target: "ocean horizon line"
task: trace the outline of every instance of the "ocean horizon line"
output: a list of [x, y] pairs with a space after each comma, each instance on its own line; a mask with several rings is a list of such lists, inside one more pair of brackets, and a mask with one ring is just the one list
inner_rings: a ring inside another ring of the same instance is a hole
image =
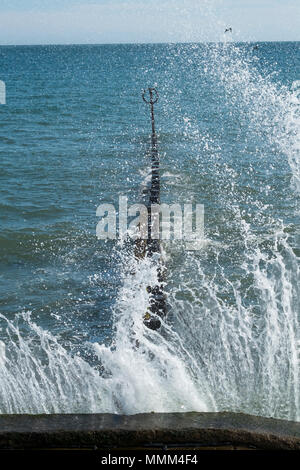
[[33, 47], [52, 46], [56, 47], [61, 46], [103, 46], [134, 45], [138, 46], [145, 45], [177, 45], [200, 44], [262, 44], [266, 43], [270, 44], [275, 43], [299, 43], [300, 39], [298, 40], [263, 40], [253, 41], [255, 40], [247, 41], [195, 41], [163, 42], [114, 42], [92, 43], [41, 43], [19, 44], [0, 44], [0, 47]]

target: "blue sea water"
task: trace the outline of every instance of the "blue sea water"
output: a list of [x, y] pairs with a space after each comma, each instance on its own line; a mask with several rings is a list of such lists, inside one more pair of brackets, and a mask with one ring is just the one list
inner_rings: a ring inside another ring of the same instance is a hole
[[[0, 203], [1, 211], [0, 246], [0, 413], [37, 412], [103, 411], [132, 413], [142, 411], [231, 410], [300, 420], [299, 333], [300, 294], [299, 290], [300, 128], [299, 108], [300, 88], [300, 42], [278, 43], [233, 43], [67, 46], [0, 46], [0, 79], [6, 83], [7, 105], [0, 105]], [[187, 252], [181, 243], [165, 243], [169, 315], [160, 332], [150, 332], [143, 325], [143, 314], [149, 301], [145, 287], [153, 275], [150, 266], [140, 266], [135, 280], [128, 277], [129, 253], [115, 241], [104, 242], [96, 238], [96, 208], [102, 202], [118, 205], [119, 195], [127, 195], [130, 203], [140, 203], [140, 187], [149, 167], [150, 115], [140, 93], [143, 88], [154, 85], [159, 90], [159, 101], [155, 108], [161, 166], [161, 201], [169, 203], [203, 203], [205, 210], [205, 239], [199, 252]], [[137, 338], [141, 346], [137, 349], [132, 337]]]

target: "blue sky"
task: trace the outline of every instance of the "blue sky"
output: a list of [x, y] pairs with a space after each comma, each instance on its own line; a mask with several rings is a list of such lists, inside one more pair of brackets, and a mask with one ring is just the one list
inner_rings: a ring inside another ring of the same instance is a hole
[[233, 34], [225, 37], [238, 41], [300, 40], [300, 0], [0, 0], [0, 44], [49, 44], [143, 42], [169, 42], [214, 41], [224, 40], [224, 29], [229, 26], [233, 28]]

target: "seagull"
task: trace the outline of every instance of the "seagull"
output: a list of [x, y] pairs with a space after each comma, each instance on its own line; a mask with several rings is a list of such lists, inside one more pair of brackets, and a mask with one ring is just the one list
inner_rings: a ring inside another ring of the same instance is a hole
[[232, 32], [232, 28], [230, 27], [225, 29], [225, 33], [228, 32]]

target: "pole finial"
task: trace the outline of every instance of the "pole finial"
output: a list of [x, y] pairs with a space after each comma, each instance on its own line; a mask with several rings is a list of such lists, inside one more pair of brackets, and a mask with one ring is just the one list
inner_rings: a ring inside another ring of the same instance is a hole
[[[143, 90], [142, 97], [144, 101], [145, 102], [152, 105], [158, 101], [159, 97], [158, 92], [156, 89], [157, 88], [150, 87], [147, 89], [149, 90]], [[150, 98], [148, 102], [145, 96], [148, 91]]]

